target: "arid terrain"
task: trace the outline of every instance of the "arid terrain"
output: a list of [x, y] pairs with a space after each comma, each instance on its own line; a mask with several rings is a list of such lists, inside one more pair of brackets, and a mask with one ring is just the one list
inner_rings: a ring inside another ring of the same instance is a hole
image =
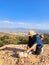
[[25, 51], [27, 46], [25, 45], [6, 45], [2, 47], [0, 47], [0, 65], [49, 65], [49, 45], [47, 44], [45, 44], [44, 47], [44, 51], [41, 55], [37, 56], [34, 54], [29, 55], [29, 53], [27, 57], [21, 57], [23, 58], [19, 57], [19, 53], [23, 51]]

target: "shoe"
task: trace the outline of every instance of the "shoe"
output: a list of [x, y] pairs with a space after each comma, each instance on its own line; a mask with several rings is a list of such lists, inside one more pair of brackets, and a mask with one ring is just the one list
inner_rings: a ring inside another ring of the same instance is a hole
[[29, 54], [32, 54], [32, 51], [30, 51]]
[[43, 53], [43, 47], [41, 52]]

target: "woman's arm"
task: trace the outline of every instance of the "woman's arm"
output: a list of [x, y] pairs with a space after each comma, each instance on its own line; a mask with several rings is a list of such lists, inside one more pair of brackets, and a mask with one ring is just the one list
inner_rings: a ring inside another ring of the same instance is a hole
[[34, 49], [37, 44], [34, 44], [32, 47], [27, 50], [27, 53], [33, 49]]

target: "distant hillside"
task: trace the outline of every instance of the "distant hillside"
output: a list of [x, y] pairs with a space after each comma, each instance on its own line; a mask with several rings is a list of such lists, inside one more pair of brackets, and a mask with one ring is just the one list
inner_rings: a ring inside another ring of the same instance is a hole
[[0, 28], [0, 32], [28, 32], [30, 30], [34, 30], [38, 32], [43, 33], [49, 34], [49, 30], [45, 30], [37, 29], [33, 29], [29, 28], [31, 29], [27, 28]]

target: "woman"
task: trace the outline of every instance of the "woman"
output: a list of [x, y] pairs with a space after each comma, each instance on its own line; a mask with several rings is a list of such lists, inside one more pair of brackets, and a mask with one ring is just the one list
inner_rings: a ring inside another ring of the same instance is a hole
[[34, 31], [30, 31], [29, 34], [30, 39], [29, 40], [29, 44], [28, 42], [29, 50], [28, 48], [27, 53], [31, 54], [33, 49], [36, 47], [35, 54], [39, 55], [41, 53], [43, 45], [43, 40], [42, 42], [43, 38], [43, 35], [36, 34]]

